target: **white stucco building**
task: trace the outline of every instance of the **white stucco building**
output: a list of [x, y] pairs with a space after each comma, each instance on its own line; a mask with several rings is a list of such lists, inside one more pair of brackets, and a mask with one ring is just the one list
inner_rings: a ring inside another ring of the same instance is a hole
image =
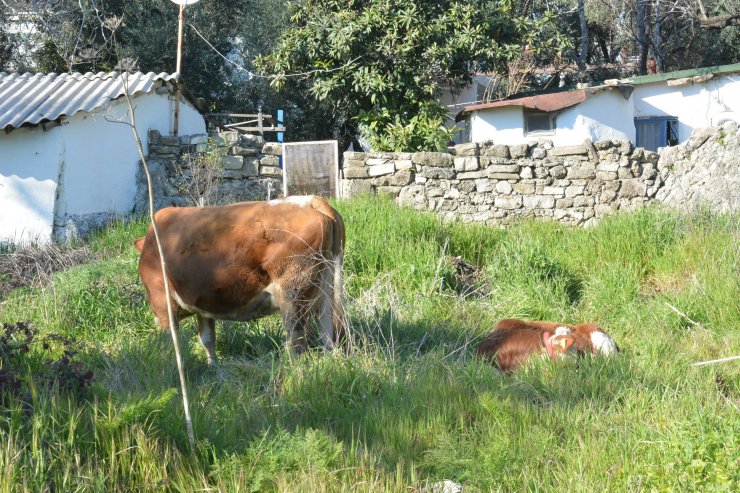
[[[130, 213], [134, 203], [140, 156], [132, 131], [124, 87], [128, 87], [135, 110], [136, 126], [144, 148], [148, 150], [148, 130], [154, 129], [165, 135], [172, 134], [174, 118], [174, 85], [177, 75], [131, 73], [125, 78], [119, 73], [55, 74], [0, 74], [0, 152], [0, 243], [48, 242], [53, 239], [65, 239], [74, 233]], [[204, 118], [187, 97], [180, 100], [179, 131], [181, 135], [206, 133]]]
[[539, 93], [465, 107], [457, 118], [466, 122], [469, 142], [480, 142], [488, 140], [504, 144], [520, 144], [549, 138], [555, 146], [580, 145], [586, 138], [595, 141], [613, 139], [630, 140], [638, 146], [653, 150], [686, 141], [694, 129], [718, 124], [728, 120], [740, 121], [740, 64], [729, 65], [634, 77], [629, 79], [607, 81], [601, 85], [573, 90]]

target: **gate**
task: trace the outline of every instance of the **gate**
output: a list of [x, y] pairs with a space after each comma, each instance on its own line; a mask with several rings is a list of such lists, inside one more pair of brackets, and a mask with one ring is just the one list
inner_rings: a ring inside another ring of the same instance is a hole
[[283, 191], [285, 196], [294, 195], [318, 195], [326, 197], [339, 197], [339, 169], [338, 144], [337, 140], [325, 141], [283, 143], [282, 153], [283, 179]]

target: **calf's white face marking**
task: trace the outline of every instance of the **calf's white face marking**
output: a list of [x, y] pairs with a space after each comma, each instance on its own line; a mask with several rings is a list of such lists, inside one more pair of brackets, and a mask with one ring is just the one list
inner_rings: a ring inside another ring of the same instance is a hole
[[613, 339], [603, 332], [599, 331], [594, 331], [591, 335], [591, 342], [593, 347], [597, 352], [602, 354], [608, 356], [617, 352], [617, 345]]
[[568, 335], [572, 333], [572, 331], [569, 327], [561, 326], [556, 328], [554, 336], [563, 336]]

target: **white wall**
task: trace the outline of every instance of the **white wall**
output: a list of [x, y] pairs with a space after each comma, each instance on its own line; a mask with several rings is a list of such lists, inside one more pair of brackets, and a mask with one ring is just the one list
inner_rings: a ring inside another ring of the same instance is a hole
[[578, 105], [562, 110], [556, 117], [556, 130], [552, 132], [533, 132], [525, 135], [523, 111], [522, 107], [506, 107], [475, 111], [471, 116], [471, 142], [481, 142], [489, 139], [502, 144], [515, 144], [535, 142], [539, 139], [552, 140], [555, 146], [561, 146], [581, 144], [587, 137], [594, 141], [610, 139], [635, 139], [635, 132], [631, 108], [628, 102], [616, 91], [601, 91]]
[[493, 140], [498, 143], [505, 144], [518, 144], [526, 141], [523, 130], [524, 124], [522, 107], [510, 106], [493, 109], [474, 111], [470, 117], [470, 142], [480, 142], [488, 140]]
[[663, 82], [636, 86], [632, 96], [634, 103], [634, 117], [659, 116], [673, 116], [678, 118], [679, 124], [679, 141], [684, 143], [689, 137], [694, 129], [708, 126], [712, 124], [712, 117], [721, 112], [731, 111], [740, 113], [740, 73], [717, 77], [701, 84], [690, 84], [679, 86], [668, 86]]
[[564, 110], [556, 118], [557, 129], [552, 143], [557, 146], [582, 144], [585, 138], [589, 138], [594, 142], [614, 139], [635, 141], [635, 128], [630, 103], [617, 91], [601, 91], [580, 104]]
[[63, 160], [63, 155], [59, 132], [52, 130], [44, 133], [40, 128], [19, 128], [8, 134], [0, 131], [0, 243], [13, 242], [48, 241], [52, 233], [56, 185], [58, 178], [59, 162]]
[[[137, 172], [140, 158], [130, 125], [125, 124], [127, 108], [125, 98], [114, 102], [106, 109], [93, 113], [79, 113], [68, 118], [63, 124], [44, 131], [41, 127], [17, 129], [10, 133], [0, 135], [0, 241], [49, 241], [52, 236], [53, 223], [63, 227], [68, 217], [79, 218], [86, 215], [124, 216], [130, 213], [134, 203]], [[172, 126], [173, 104], [166, 94], [151, 93], [133, 98], [137, 126], [144, 148], [148, 149], [148, 129], [155, 129], [164, 135], [170, 134]], [[189, 103], [182, 101], [181, 105], [179, 130], [181, 135], [202, 134], [206, 131], [203, 118]]]

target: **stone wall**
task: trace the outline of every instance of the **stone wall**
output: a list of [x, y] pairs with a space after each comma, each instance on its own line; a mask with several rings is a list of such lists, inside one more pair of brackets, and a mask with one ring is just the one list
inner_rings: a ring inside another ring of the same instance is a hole
[[[262, 137], [231, 132], [217, 133], [210, 137], [205, 134], [182, 136], [178, 137], [160, 135], [155, 129], [149, 132], [149, 152], [147, 160], [152, 176], [155, 192], [155, 209], [170, 206], [187, 206], [196, 204], [198, 193], [194, 193], [194, 175], [201, 176], [199, 182], [203, 185], [204, 178], [193, 167], [208, 159], [215, 165], [209, 179], [205, 180], [211, 184], [207, 204], [224, 204], [247, 200], [265, 200], [269, 197], [274, 198], [282, 194], [282, 172], [278, 161], [283, 149], [280, 143], [266, 143]], [[148, 211], [147, 182], [142, 168], [137, 175], [137, 192], [134, 213], [140, 214]]]
[[711, 127], [695, 131], [684, 145], [665, 149], [661, 153], [659, 169], [665, 183], [657, 195], [658, 200], [672, 207], [685, 208], [705, 207], [716, 212], [740, 211], [740, 129], [737, 124], [729, 122], [719, 127]]
[[554, 148], [549, 141], [543, 140], [531, 145], [523, 144], [510, 146], [488, 142], [457, 145], [452, 154], [423, 152], [415, 153], [345, 153], [344, 170], [344, 196], [351, 196], [360, 193], [382, 193], [394, 196], [400, 204], [423, 210], [435, 210], [448, 219], [456, 218], [494, 225], [506, 224], [525, 217], [544, 217], [575, 225], [586, 224], [617, 209], [635, 209], [654, 197], [662, 182], [657, 172], [658, 154], [634, 148], [630, 141], [605, 141], [594, 144], [587, 140], [582, 145]]
[[550, 141], [542, 140], [534, 144], [504, 145], [490, 142], [457, 145], [450, 153], [368, 153], [348, 152], [344, 154], [343, 196], [348, 197], [362, 193], [389, 194], [400, 204], [422, 210], [435, 210], [444, 218], [481, 222], [492, 225], [504, 225], [521, 218], [542, 217], [574, 225], [587, 225], [616, 210], [632, 210], [658, 199], [682, 209], [688, 204], [705, 203], [717, 210], [740, 210], [738, 195], [740, 173], [738, 156], [740, 148], [737, 126], [728, 124], [719, 129], [697, 131], [686, 144], [666, 149], [663, 156], [634, 146], [630, 141], [586, 141], [581, 145], [554, 148]]

